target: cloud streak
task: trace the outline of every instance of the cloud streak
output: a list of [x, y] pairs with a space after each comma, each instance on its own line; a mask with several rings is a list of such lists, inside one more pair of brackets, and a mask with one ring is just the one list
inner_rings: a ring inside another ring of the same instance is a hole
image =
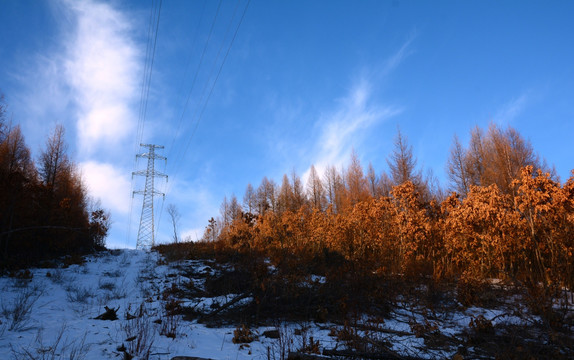
[[379, 106], [371, 105], [370, 101], [372, 93], [371, 86], [367, 81], [363, 80], [358, 85], [353, 88], [347, 96], [340, 101], [340, 105], [338, 109], [320, 119], [321, 129], [315, 152], [317, 154], [313, 160], [313, 162], [318, 169], [324, 169], [330, 165], [341, 166], [347, 158], [352, 148], [366, 135], [366, 131], [373, 125], [398, 114], [403, 110], [394, 106]]
[[413, 30], [409, 35], [407, 39], [399, 49], [386, 60], [384, 65], [382, 68], [382, 75], [385, 76], [391, 72], [403, 62], [405, 58], [414, 53], [412, 46], [413, 41], [417, 38], [417, 31]]
[[527, 93], [525, 93], [520, 96], [513, 99], [504, 105], [495, 113], [494, 117], [494, 121], [501, 125], [506, 125], [513, 121], [524, 109], [528, 103], [529, 97]]
[[[367, 134], [368, 129], [377, 124], [403, 112], [402, 107], [391, 105], [379, 105], [373, 104], [373, 80], [369, 81], [366, 77], [362, 77], [351, 89], [347, 95], [339, 102], [338, 108], [319, 119], [320, 132], [314, 153], [318, 154], [311, 160], [319, 172], [323, 172], [327, 166], [333, 165], [339, 167], [345, 163], [353, 147], [361, 143], [361, 141]], [[412, 46], [417, 34], [413, 31], [399, 49], [388, 57], [373, 73], [375, 78], [379, 81], [387, 76], [393, 71], [410, 55], [414, 52]], [[304, 178], [308, 176], [309, 169], [304, 173]]]

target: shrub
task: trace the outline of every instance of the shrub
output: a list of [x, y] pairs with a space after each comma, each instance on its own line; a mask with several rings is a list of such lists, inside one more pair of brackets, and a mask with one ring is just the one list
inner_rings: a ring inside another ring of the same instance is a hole
[[87, 304], [89, 299], [90, 298], [94, 297], [93, 292], [87, 288], [75, 285], [70, 285], [66, 288], [67, 294], [67, 300], [75, 304]]
[[127, 319], [121, 324], [121, 329], [125, 335], [125, 340], [128, 345], [126, 350], [125, 350], [128, 356], [138, 356], [139, 359], [145, 360], [149, 359], [154, 341], [155, 334], [149, 312], [144, 302], [142, 302], [137, 312], [134, 316], [128, 316], [131, 306], [128, 306], [126, 314]]
[[7, 326], [10, 331], [17, 331], [23, 329], [27, 324], [30, 319], [30, 315], [34, 304], [42, 295], [44, 292], [37, 288], [30, 288], [23, 288], [19, 291], [14, 299], [8, 304], [2, 303], [2, 315], [8, 320]]
[[233, 343], [235, 344], [250, 343], [254, 341], [255, 337], [252, 331], [244, 324], [243, 324], [239, 326], [234, 330], [234, 336], [232, 340]]

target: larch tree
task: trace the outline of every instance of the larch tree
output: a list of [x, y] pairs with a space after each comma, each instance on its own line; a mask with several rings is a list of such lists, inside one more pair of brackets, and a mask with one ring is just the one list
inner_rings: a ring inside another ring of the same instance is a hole
[[332, 207], [332, 209], [335, 213], [339, 213], [343, 211], [345, 206], [347, 196], [347, 192], [344, 180], [340, 173], [335, 166], [328, 166], [324, 174], [325, 178], [325, 185], [328, 202]]
[[374, 198], [378, 198], [382, 195], [379, 190], [380, 188], [379, 183], [379, 179], [376, 174], [375, 170], [372, 164], [373, 163], [369, 163], [366, 178], [367, 183], [370, 196]]
[[36, 220], [33, 215], [34, 193], [34, 188], [36, 184], [36, 171], [30, 155], [30, 151], [26, 145], [20, 130], [19, 126], [15, 126], [0, 142], [0, 251], [4, 260], [8, 256], [12, 235], [12, 230], [29, 226]]
[[[461, 148], [457, 151], [464, 152], [464, 164], [463, 169], [466, 173], [466, 179], [469, 190], [470, 185], [481, 186], [488, 186], [495, 183], [505, 194], [513, 194], [515, 190], [512, 185], [512, 181], [520, 175], [520, 170], [526, 166], [532, 166], [535, 170], [540, 169], [546, 172], [552, 172], [540, 160], [529, 141], [525, 140], [515, 129], [509, 127], [505, 130], [500, 129], [496, 124], [490, 123], [486, 136], [478, 126], [471, 131], [471, 137], [468, 151]], [[451, 158], [453, 157], [451, 150]], [[460, 170], [458, 176], [460, 177]]]
[[[45, 148], [40, 154], [39, 173], [44, 191], [41, 201], [42, 205], [41, 210], [43, 221], [54, 224], [71, 228], [87, 228], [89, 224], [89, 215], [87, 211], [88, 204], [87, 193], [78, 170], [67, 154], [67, 145], [64, 138], [65, 132], [63, 125], [57, 125], [48, 139]], [[71, 239], [75, 235], [69, 234]]]
[[417, 161], [412, 152], [412, 146], [409, 145], [407, 138], [402, 135], [400, 129], [398, 129], [394, 142], [394, 149], [387, 161], [390, 171], [390, 176], [394, 186], [400, 185], [410, 180], [417, 188], [421, 185], [421, 173], [416, 168]]
[[57, 125], [47, 141], [45, 150], [40, 154], [40, 166], [39, 170], [40, 178], [43, 183], [49, 190], [53, 192], [57, 182], [58, 176], [65, 171], [69, 171], [71, 165], [67, 155], [67, 146], [64, 139], [65, 131], [63, 125]]
[[264, 215], [267, 210], [275, 211], [277, 203], [277, 191], [275, 183], [273, 180], [270, 180], [266, 177], [264, 177], [261, 183], [256, 192], [258, 215]]
[[492, 123], [489, 128], [487, 139], [490, 141], [488, 155], [488, 174], [491, 182], [495, 183], [505, 192], [509, 194], [514, 193], [513, 180], [520, 176], [520, 172], [523, 167], [531, 166], [535, 169], [541, 169], [542, 165], [530, 142], [526, 140], [513, 128], [509, 127], [504, 131], [500, 129]]
[[243, 208], [247, 212], [253, 214], [256, 209], [257, 204], [257, 200], [256, 193], [251, 183], [248, 183], [246, 187], [245, 193], [243, 199]]
[[280, 187], [279, 192], [277, 203], [278, 211], [280, 213], [287, 211], [296, 211], [293, 209], [294, 205], [294, 199], [293, 188], [290, 183], [288, 176], [284, 174], [282, 179], [282, 183]]
[[383, 171], [380, 176], [379, 178], [378, 187], [378, 193], [385, 197], [389, 197], [393, 187], [393, 183], [392, 180], [387, 173]]
[[478, 186], [483, 185], [483, 181], [485, 161], [484, 141], [484, 135], [482, 130], [477, 126], [471, 130], [471, 136], [468, 151], [467, 149], [465, 158], [466, 164], [466, 169], [469, 179], [469, 191], [470, 189], [470, 185]]
[[179, 221], [181, 217], [181, 215], [177, 208], [174, 204], [169, 204], [167, 208], [167, 212], [170, 218], [172, 224], [173, 230], [173, 237], [174, 243], [178, 243], [179, 242], [178, 229], [177, 229]]
[[78, 169], [68, 156], [64, 137], [65, 133], [63, 126], [57, 126], [49, 136], [35, 165], [19, 126], [7, 128], [5, 118], [7, 108], [0, 94], [0, 253], [0, 268], [13, 266], [17, 267], [35, 265], [38, 261], [64, 255], [85, 254], [105, 246], [104, 241], [111, 223], [109, 213], [100, 208], [98, 203], [89, 200], [86, 189]]
[[6, 135], [6, 123], [5, 125], [6, 119], [5, 121], [6, 117], [7, 106], [4, 100], [4, 95], [0, 93], [0, 143], [3, 142]]
[[336, 168], [331, 165], [326, 168], [324, 175], [324, 187], [327, 199], [328, 204], [335, 205], [335, 194], [336, 182], [338, 174]]
[[223, 225], [228, 226], [236, 219], [240, 217], [242, 213], [242, 209], [236, 197], [233, 193], [229, 201], [225, 195], [223, 202], [220, 207], [220, 213]]
[[314, 166], [315, 165], [311, 165], [309, 176], [307, 183], [307, 190], [308, 198], [310, 199], [312, 207], [321, 211], [325, 209], [327, 199], [326, 201], [325, 191], [321, 179]]
[[359, 202], [365, 200], [368, 196], [367, 184], [366, 180], [364, 176], [363, 169], [357, 154], [354, 150], [351, 153], [350, 163], [348, 168], [345, 174], [348, 191], [349, 200], [352, 207]]
[[35, 176], [35, 168], [31, 158], [30, 150], [25, 143], [25, 141], [19, 126], [17, 126], [11, 129], [0, 143], [0, 170], [2, 179], [11, 180], [10, 177], [20, 177], [19, 180], [30, 181], [34, 180]]
[[291, 181], [293, 192], [293, 210], [295, 211], [299, 209], [304, 206], [307, 200], [302, 182], [299, 176], [293, 168], [291, 175]]
[[453, 139], [453, 143], [451, 147], [446, 169], [450, 184], [450, 189], [464, 196], [466, 196], [469, 190], [470, 182], [467, 160], [467, 155], [466, 151], [462, 146], [456, 134]]

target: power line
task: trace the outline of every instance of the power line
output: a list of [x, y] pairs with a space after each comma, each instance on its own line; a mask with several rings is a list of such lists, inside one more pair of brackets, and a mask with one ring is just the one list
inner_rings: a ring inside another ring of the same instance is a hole
[[[183, 94], [182, 99], [183, 103], [185, 103], [186, 95], [185, 97], [184, 90], [185, 81], [188, 77], [188, 74], [190, 71], [191, 64], [194, 57], [194, 53], [193, 49], [194, 49], [198, 39], [199, 35], [199, 30], [203, 22], [207, 0], [204, 0], [202, 6], [199, 20], [194, 30], [193, 34], [190, 49], [191, 47], [188, 58], [186, 62], [185, 70], [183, 76], [181, 77], [181, 81], [176, 94]], [[172, 143], [172, 147], [175, 140], [175, 135]], [[176, 131], [177, 136], [178, 131]]]
[[182, 111], [176, 130], [176, 133], [173, 139], [170, 149], [167, 153], [170, 155], [174, 145], [177, 134], [179, 131], [183, 122], [183, 119], [186, 111], [193, 91], [195, 87], [196, 81], [207, 50], [209, 44], [218, 18], [222, 2], [222, 0], [220, 0], [217, 7], [215, 16], [212, 22], [207, 40], [203, 48], [201, 56], [192, 81], [191, 87], [189, 91], [185, 102]]
[[[237, 2], [223, 40], [211, 67], [196, 108], [190, 120], [191, 135], [178, 151], [173, 162], [175, 169], [173, 176], [177, 176], [179, 170], [205, 112], [214, 90], [246, 14], [250, 4], [250, 0], [248, 0], [220, 64], [217, 69], [218, 62], [228, 38], [232, 31], [232, 25], [235, 19], [241, 0], [237, 0]], [[159, 1], [159, 5], [153, 0], [148, 31], [148, 42], [146, 52], [146, 65], [144, 69], [140, 106], [140, 115], [138, 121], [138, 130], [136, 136], [136, 144], [142, 142], [148, 103], [157, 42], [159, 24], [161, 15], [162, 0]], [[190, 89], [185, 100], [174, 137], [168, 152], [169, 156], [175, 149], [176, 139], [182, 127], [184, 118], [193, 92], [196, 87], [200, 72], [206, 60], [206, 54], [214, 32], [215, 27], [220, 15], [222, 0], [219, 0], [215, 15], [210, 28], [206, 43], [203, 48], [199, 62], [193, 76]], [[143, 246], [140, 237], [141, 231], [154, 232], [153, 210], [149, 211], [153, 206], [153, 200], [146, 199], [145, 190], [133, 192], [144, 195], [144, 202], [142, 206], [142, 216], [138, 233], [138, 247]], [[148, 180], [153, 183], [151, 174], [163, 175], [152, 168], [150, 171], [150, 160], [148, 157], [148, 169], [146, 173], [146, 187], [148, 194], [161, 194], [160, 192], [149, 187]], [[133, 205], [133, 196], [130, 208], [130, 228], [131, 226], [131, 216]], [[154, 243], [153, 234], [151, 240], [143, 240], [143, 243]], [[161, 216], [163, 212], [163, 201], [159, 219], [158, 225], [161, 221]], [[143, 171], [134, 172], [135, 175], [143, 175]], [[166, 194], [171, 188], [172, 182], [166, 188]], [[132, 179], [132, 191], [135, 186]], [[187, 77], [188, 64], [185, 72]], [[151, 147], [148, 156], [152, 154]], [[145, 157], [143, 153], [138, 157]], [[135, 170], [137, 161], [134, 165]]]
[[[220, 13], [222, 0], [220, 0], [217, 7], [216, 12], [210, 27], [209, 33], [201, 54], [200, 60], [195, 71], [191, 86], [184, 104], [182, 111], [168, 154], [171, 156], [177, 136], [182, 126], [184, 117], [192, 94], [196, 84], [197, 79], [210, 43], [215, 26]], [[238, 0], [237, 4], [234, 10], [232, 18], [228, 26], [225, 37], [221, 44], [220, 49], [213, 63], [212, 70], [209, 75], [199, 101], [196, 104], [201, 107], [201, 101], [203, 100], [205, 92], [218, 58], [226, 38], [236, 13], [240, 0]], [[174, 164], [178, 170], [177, 164], [179, 164], [182, 159], [182, 153], [181, 150], [176, 154]], [[161, 223], [161, 218], [163, 214], [163, 209], [164, 203], [162, 203], [159, 220], [158, 224]], [[197, 110], [192, 115], [191, 119], [196, 118]], [[168, 189], [166, 186], [166, 193], [168, 193]]]
[[216, 84], [220, 76], [233, 44], [236, 38], [240, 28], [250, 4], [250, 0], [248, 0], [238, 24], [236, 28], [232, 39], [228, 47], [222, 62], [219, 68], [215, 79], [212, 84], [207, 97], [202, 107], [190, 137], [189, 137], [183, 152], [181, 155], [176, 158], [175, 163], [175, 168], [173, 177], [177, 176], [179, 171], [180, 165], [188, 150], [192, 140], [196, 132], [200, 122], [206, 109]]
[[[161, 14], [162, 0], [158, 4], [155, 0], [151, 0], [151, 4], [147, 38], [145, 61], [141, 88], [140, 101], [137, 128], [136, 129], [136, 138], [134, 144], [134, 152], [137, 151], [138, 144], [141, 144], [144, 128], [151, 81], [155, 56], [159, 25]], [[133, 195], [130, 204], [130, 210], [128, 223], [127, 242], [129, 243], [130, 239], [133, 204]], [[133, 163], [133, 169], [136, 170], [137, 160], [137, 156]], [[131, 188], [132, 192], [134, 188], [134, 182], [132, 177]]]
[[138, 125], [136, 134], [136, 138], [134, 150], [136, 150], [139, 143], [141, 143], [147, 112], [147, 108], [149, 93], [155, 58], [157, 39], [159, 28], [159, 24], [161, 13], [162, 0], [160, 0], [159, 5], [154, 5], [155, 1], [152, 0], [152, 6], [150, 10], [150, 17], [148, 31], [148, 39], [146, 47], [146, 52], [145, 63], [142, 81], [142, 87], [140, 97], [140, 102], [138, 120]]
[[143, 119], [142, 124], [139, 141], [141, 141], [143, 137], [143, 133], [145, 122], [147, 112], [147, 108], [149, 97], [149, 93], [152, 75], [153, 71], [153, 67], [155, 59], [157, 40], [159, 29], [159, 25], [161, 14], [161, 8], [163, 0], [160, 0], [158, 11], [157, 22], [155, 28], [155, 35], [153, 43], [153, 48], [151, 62], [149, 69], [149, 78], [147, 82], [147, 88], [145, 96], [145, 103], [143, 111]]

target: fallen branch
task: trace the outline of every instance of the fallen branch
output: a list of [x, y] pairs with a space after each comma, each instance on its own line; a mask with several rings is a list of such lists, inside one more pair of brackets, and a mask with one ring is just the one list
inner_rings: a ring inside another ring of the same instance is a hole
[[95, 319], [100, 320], [112, 320], [110, 321], [116, 320], [118, 319], [117, 312], [119, 310], [119, 306], [115, 309], [104, 306], [104, 307], [106, 311], [95, 318]]
[[246, 293], [238, 296], [212, 312], [208, 314], [207, 314], [200, 318], [200, 321], [214, 316], [223, 311], [231, 307], [240, 301], [251, 296], [251, 293]]

